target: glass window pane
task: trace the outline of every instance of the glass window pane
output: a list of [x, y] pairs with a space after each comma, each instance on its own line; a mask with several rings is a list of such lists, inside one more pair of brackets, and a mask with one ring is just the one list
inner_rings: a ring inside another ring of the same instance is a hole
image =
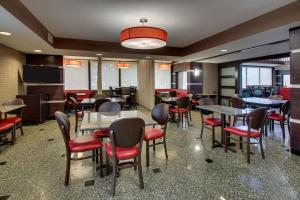
[[137, 86], [137, 63], [130, 62], [129, 68], [123, 69], [121, 69], [121, 85], [122, 87]]
[[230, 75], [231, 76], [235, 75], [235, 67], [231, 67], [227, 68], [221, 68], [221, 76], [229, 76]]
[[178, 89], [187, 89], [187, 72], [179, 72], [178, 75]]
[[246, 84], [247, 79], [246, 75], [247, 73], [246, 72], [247, 68], [246, 67], [242, 67], [242, 87], [244, 90], [247, 86], [247, 82]]
[[258, 86], [259, 84], [259, 68], [253, 67], [247, 67], [247, 85], [250, 86]]
[[221, 78], [221, 86], [235, 86], [235, 78]]
[[235, 92], [235, 89], [228, 89], [224, 88], [226, 89], [222, 88], [221, 91], [221, 96], [228, 96], [229, 97], [234, 96]]
[[160, 63], [155, 63], [155, 89], [162, 89], [171, 88], [171, 68], [167, 69], [160, 69], [159, 66]]
[[290, 83], [290, 75], [283, 75], [283, 86], [286, 87], [290, 87], [291, 86]]
[[102, 89], [105, 90], [109, 90], [109, 88], [110, 86], [115, 87], [119, 87], [119, 70], [116, 65], [117, 63], [118, 62], [107, 61], [103, 61], [102, 64]]
[[84, 90], [89, 89], [88, 74], [88, 61], [81, 61], [81, 66], [76, 67], [64, 66], [64, 73], [65, 89], [68, 90]]
[[270, 68], [260, 68], [260, 85], [265, 86], [271, 86], [272, 84], [272, 69]]
[[93, 90], [97, 90], [97, 85], [98, 69], [98, 62], [96, 61], [91, 61], [90, 65], [91, 67], [91, 89]]

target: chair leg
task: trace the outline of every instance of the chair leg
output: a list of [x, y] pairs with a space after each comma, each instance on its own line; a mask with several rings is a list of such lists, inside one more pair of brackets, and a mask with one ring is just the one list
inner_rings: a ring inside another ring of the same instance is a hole
[[250, 163], [250, 139], [251, 138], [247, 137], [247, 163]]
[[109, 157], [106, 153], [106, 174], [108, 177], [109, 173]]
[[243, 137], [239, 137], [240, 147], [241, 150], [243, 150]]
[[115, 194], [116, 179], [117, 175], [117, 166], [118, 168], [116, 158], [113, 158], [113, 175], [112, 190], [112, 196], [116, 195]]
[[66, 157], [67, 161], [66, 159], [66, 165], [65, 180], [65, 185], [69, 185], [70, 171], [70, 166], [71, 158], [71, 154], [69, 153], [67, 153]]
[[191, 109], [189, 109], [189, 113], [190, 121], [192, 121], [191, 113]]
[[224, 137], [225, 143], [225, 147], [224, 150], [225, 148], [225, 153], [227, 153], [228, 149], [228, 133], [229, 132], [225, 131], [225, 139]]
[[141, 155], [139, 155], [138, 160], [138, 170], [139, 176], [140, 188], [143, 189], [144, 189], [143, 175], [142, 172], [141, 159]]
[[285, 139], [285, 128], [284, 121], [281, 121], [280, 124], [281, 124], [282, 132], [283, 139]]
[[179, 127], [180, 119], [180, 113], [178, 113], [178, 116], [177, 127]]
[[262, 135], [259, 139], [260, 147], [262, 158], [265, 159], [265, 157], [262, 143]]
[[155, 151], [155, 140], [153, 140], [153, 151]]
[[75, 123], [75, 132], [77, 133], [78, 120], [77, 116], [76, 118]]
[[215, 127], [212, 127], [212, 149], [214, 147], [215, 143]]
[[103, 172], [103, 152], [102, 148], [99, 149], [99, 153], [100, 167], [99, 165], [100, 169], [100, 177], [104, 177]]
[[204, 130], [204, 126], [205, 126], [202, 120], [201, 131], [200, 138], [202, 138]]
[[149, 141], [146, 141], [146, 167], [149, 167]]
[[163, 140], [165, 153], [166, 159], [168, 159], [168, 156], [166, 142], [166, 137], [164, 137]]
[[134, 169], [136, 172], [137, 168], [137, 157], [135, 157], [133, 158], [134, 162]]
[[20, 127], [21, 135], [23, 136], [24, 135], [22, 123], [21, 122]]
[[289, 135], [290, 133], [290, 122], [291, 121], [287, 120], [287, 124]]

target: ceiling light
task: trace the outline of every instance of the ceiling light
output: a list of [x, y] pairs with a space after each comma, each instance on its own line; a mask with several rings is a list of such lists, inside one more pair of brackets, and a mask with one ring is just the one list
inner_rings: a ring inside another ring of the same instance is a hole
[[77, 60], [71, 60], [67, 59], [65, 60], [64, 61], [64, 66], [73, 67], [77, 67], [81, 66], [81, 61]]
[[144, 25], [142, 26], [135, 27], [131, 27], [124, 30], [120, 33], [120, 39], [121, 45], [127, 48], [136, 49], [155, 49], [160, 48], [166, 46], [167, 42], [168, 33], [164, 30], [159, 28], [153, 27], [144, 26], [145, 25], [143, 24], [148, 22], [147, 18], [143, 18], [139, 21]]
[[95, 54], [98, 56], [102, 56], [102, 54], [100, 53]]
[[35, 51], [33, 52], [40, 53], [43, 51], [41, 50], [36, 49], [37, 50], [33, 50]]
[[227, 52], [229, 50], [223, 49], [219, 51], [223, 52]]
[[117, 64], [117, 68], [121, 69], [125, 69], [129, 68], [129, 63], [123, 62], [118, 62]]
[[9, 32], [0, 32], [0, 34], [6, 36], [10, 36], [12, 34]]

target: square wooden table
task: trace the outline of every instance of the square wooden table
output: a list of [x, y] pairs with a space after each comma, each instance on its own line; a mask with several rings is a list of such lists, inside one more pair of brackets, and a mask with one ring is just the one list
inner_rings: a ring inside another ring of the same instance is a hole
[[147, 116], [141, 112], [137, 110], [131, 110], [131, 111], [111, 112], [84, 112], [84, 116], [81, 124], [80, 131], [91, 131], [101, 129], [105, 129], [109, 128], [112, 123], [117, 120], [123, 118], [136, 118], [136, 117], [140, 118], [144, 120], [146, 125], [152, 125], [157, 123], [149, 116]]
[[2, 114], [4, 114], [17, 110], [27, 107], [26, 106], [25, 104], [21, 105], [4, 105], [0, 106], [0, 119], [2, 119]]

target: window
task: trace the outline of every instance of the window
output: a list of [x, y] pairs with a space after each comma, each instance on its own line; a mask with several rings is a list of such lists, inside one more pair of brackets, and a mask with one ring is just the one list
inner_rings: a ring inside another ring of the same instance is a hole
[[118, 62], [107, 61], [103, 61], [102, 64], [102, 89], [105, 90], [109, 90], [109, 88], [110, 86], [115, 87], [119, 87], [119, 70], [116, 65], [117, 63]]
[[178, 75], [178, 89], [187, 89], [187, 72], [179, 72]]
[[133, 62], [130, 62], [129, 64], [129, 68], [121, 69], [121, 85], [122, 87], [137, 86], [137, 63]]
[[160, 63], [155, 63], [155, 89], [167, 89], [171, 88], [171, 68], [167, 69], [160, 69], [159, 67]]
[[76, 67], [64, 66], [64, 73], [65, 89], [68, 90], [78, 90], [83, 89], [81, 90], [89, 89], [89, 85], [88, 74], [89, 73], [88, 66], [88, 61], [81, 61], [81, 66]]
[[90, 67], [91, 67], [90, 71], [91, 75], [90, 73], [91, 79], [91, 89], [93, 90], [97, 90], [98, 86], [97, 88], [98, 71], [98, 61], [90, 61]]
[[249, 67], [243, 66], [242, 69], [242, 88], [246, 88], [248, 86], [271, 86], [272, 84], [272, 76], [273, 78], [272, 72], [272, 68], [260, 67]]
[[290, 75], [283, 75], [283, 86], [286, 87], [290, 87], [291, 86], [290, 83]]

